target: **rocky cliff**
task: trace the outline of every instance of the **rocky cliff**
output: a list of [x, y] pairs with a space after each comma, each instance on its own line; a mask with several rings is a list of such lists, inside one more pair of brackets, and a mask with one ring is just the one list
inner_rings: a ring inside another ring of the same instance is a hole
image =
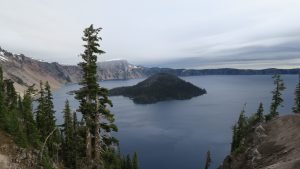
[[299, 135], [300, 127], [300, 115], [289, 115], [277, 118], [264, 124], [259, 125], [254, 128], [252, 133], [249, 134], [246, 140], [247, 150], [243, 153], [237, 155], [233, 155], [227, 156], [222, 165], [217, 169], [300, 169], [300, 133]]
[[[11, 79], [15, 82], [15, 86], [18, 92], [22, 93], [26, 88], [28, 86], [34, 84], [39, 84], [40, 81], [48, 81], [53, 89], [57, 89], [62, 85], [68, 83], [75, 83], [79, 82], [82, 76], [82, 71], [78, 66], [72, 65], [62, 65], [56, 62], [50, 63], [43, 61], [34, 59], [26, 56], [22, 54], [14, 54], [5, 50], [0, 47], [0, 64], [3, 69], [5, 78]], [[143, 68], [129, 64], [126, 60], [115, 60], [117, 61], [102, 62], [98, 63], [97, 74], [98, 80], [127, 79], [145, 77], [141, 70]]]

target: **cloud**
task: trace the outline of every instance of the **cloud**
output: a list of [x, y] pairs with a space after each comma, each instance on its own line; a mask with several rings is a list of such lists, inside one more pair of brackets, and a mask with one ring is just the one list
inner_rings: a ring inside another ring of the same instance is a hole
[[0, 12], [0, 46], [16, 53], [22, 53], [40, 59], [70, 64], [75, 64], [81, 59], [77, 56], [82, 50], [82, 30], [90, 24], [103, 27], [101, 34], [103, 41], [101, 45], [106, 54], [101, 56], [100, 60], [119, 58], [126, 59], [135, 64], [155, 64], [185, 60], [192, 58], [200, 63], [208, 61], [211, 65], [224, 66], [218, 63], [227, 62], [245, 62], [263, 60], [290, 60], [295, 58], [298, 52], [300, 22], [298, 22], [300, 6], [300, 2], [296, 0], [245, 0], [241, 1], [231, 0], [188, 0], [184, 1], [176, 0], [155, 0], [151, 1], [141, 0], [116, 1], [96, 0], [81, 1], [77, 0], [30, 0], [26, 1], [9, 0], [1, 3]]

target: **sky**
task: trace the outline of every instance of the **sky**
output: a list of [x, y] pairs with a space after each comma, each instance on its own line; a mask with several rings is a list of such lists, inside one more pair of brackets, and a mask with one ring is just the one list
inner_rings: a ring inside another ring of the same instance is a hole
[[58, 62], [64, 64], [76, 64], [82, 59], [78, 56], [83, 50], [82, 31], [91, 24], [103, 28], [100, 34], [102, 38], [101, 47], [106, 53], [98, 58], [99, 61], [118, 59], [126, 59], [131, 63], [139, 65], [180, 68], [221, 68], [225, 67], [258, 69], [274, 67], [279, 68], [300, 68], [300, 1], [296, 0], [150, 0], [66, 0], [0, 0], [0, 46], [5, 49], [14, 53], [22, 53], [28, 56], [50, 62]]

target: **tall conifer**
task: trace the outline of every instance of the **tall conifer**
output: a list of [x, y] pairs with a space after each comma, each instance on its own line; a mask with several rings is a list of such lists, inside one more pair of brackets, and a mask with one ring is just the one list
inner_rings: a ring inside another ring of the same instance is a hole
[[139, 169], [138, 157], [137, 152], [134, 152], [133, 160], [132, 161], [133, 165], [133, 169]]
[[272, 97], [272, 102], [270, 108], [270, 113], [267, 120], [269, 120], [279, 115], [278, 108], [282, 103], [283, 102], [282, 93], [285, 89], [284, 83], [279, 74], [276, 74], [272, 77], [274, 80], [275, 89], [272, 92], [273, 96]]
[[211, 155], [210, 151], [208, 151], [206, 157], [205, 169], [208, 169], [212, 162]]
[[298, 79], [298, 83], [295, 90], [295, 103], [293, 108], [293, 112], [296, 113], [300, 113], [300, 73], [299, 71]]
[[85, 122], [86, 128], [86, 156], [88, 163], [95, 163], [90, 167], [95, 168], [101, 168], [100, 164], [102, 160], [101, 156], [101, 152], [104, 151], [105, 147], [116, 141], [108, 134], [103, 134], [106, 132], [117, 131], [117, 127], [113, 124], [114, 120], [114, 116], [110, 112], [107, 107], [107, 105], [112, 106], [111, 102], [108, 98], [108, 90], [99, 86], [97, 82], [96, 76], [97, 70], [97, 55], [103, 54], [105, 52], [100, 49], [99, 41], [101, 39], [98, 34], [102, 28], [94, 28], [92, 24], [84, 30], [83, 42], [84, 40], [85, 44], [83, 45], [85, 49], [81, 56], [83, 60], [79, 65], [83, 71], [83, 79], [80, 84], [83, 86], [76, 93], [76, 99], [78, 99], [80, 103], [80, 106], [78, 111], [82, 113]]
[[66, 100], [65, 105], [64, 112], [63, 110], [64, 116], [64, 125], [63, 123], [64, 131], [64, 141], [63, 148], [64, 160], [65, 166], [71, 168], [75, 168], [76, 166], [76, 162], [75, 164], [76, 158], [76, 148], [75, 136], [73, 119], [71, 111], [68, 100]]
[[263, 111], [264, 113], [263, 103], [261, 103], [260, 102], [259, 107], [255, 115], [256, 120], [255, 121], [256, 123], [260, 123], [264, 122], [264, 118]]
[[36, 91], [34, 88], [34, 86], [30, 86], [26, 91], [22, 103], [23, 109], [24, 127], [28, 142], [32, 145], [36, 147], [39, 145], [40, 136], [36, 125], [36, 122], [34, 121], [32, 109], [33, 95], [34, 95]]

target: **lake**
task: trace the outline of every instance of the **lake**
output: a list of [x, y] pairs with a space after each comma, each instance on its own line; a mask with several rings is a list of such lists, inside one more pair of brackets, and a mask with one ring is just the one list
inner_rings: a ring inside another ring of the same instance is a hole
[[[224, 75], [220, 76], [204, 76], [182, 77], [183, 79], [206, 89], [208, 93], [202, 96], [196, 97], [190, 100], [180, 101], [167, 101], [154, 104], [144, 105], [135, 104], [129, 99], [121, 96], [115, 97], [110, 97], [114, 105], [111, 110], [116, 116], [116, 123], [119, 128], [119, 132], [114, 134], [120, 141], [121, 152], [124, 154], [129, 153], [138, 152], [140, 165], [140, 169], [199, 169], [204, 168], [205, 158], [207, 150], [210, 150], [213, 162], [211, 166], [212, 169], [216, 168], [230, 151], [230, 146], [232, 134], [231, 127], [237, 121], [239, 114], [245, 103], [247, 115], [254, 113], [257, 109], [260, 101], [264, 103], [265, 113], [269, 110], [271, 98], [271, 91], [274, 89], [272, 77], [268, 75], [240, 75], [231, 76]], [[71, 95], [65, 94], [80, 87], [76, 84], [71, 84], [63, 87], [54, 93], [54, 101], [58, 123], [62, 122], [62, 112], [66, 98], [69, 100], [73, 110], [77, 110], [78, 104]], [[284, 92], [284, 107], [279, 108], [281, 115], [291, 113], [297, 79], [297, 75], [284, 75], [283, 78], [287, 88]], [[121, 86], [133, 85], [144, 79], [135, 79], [123, 81], [106, 81], [100, 82], [100, 85], [109, 88]]]

